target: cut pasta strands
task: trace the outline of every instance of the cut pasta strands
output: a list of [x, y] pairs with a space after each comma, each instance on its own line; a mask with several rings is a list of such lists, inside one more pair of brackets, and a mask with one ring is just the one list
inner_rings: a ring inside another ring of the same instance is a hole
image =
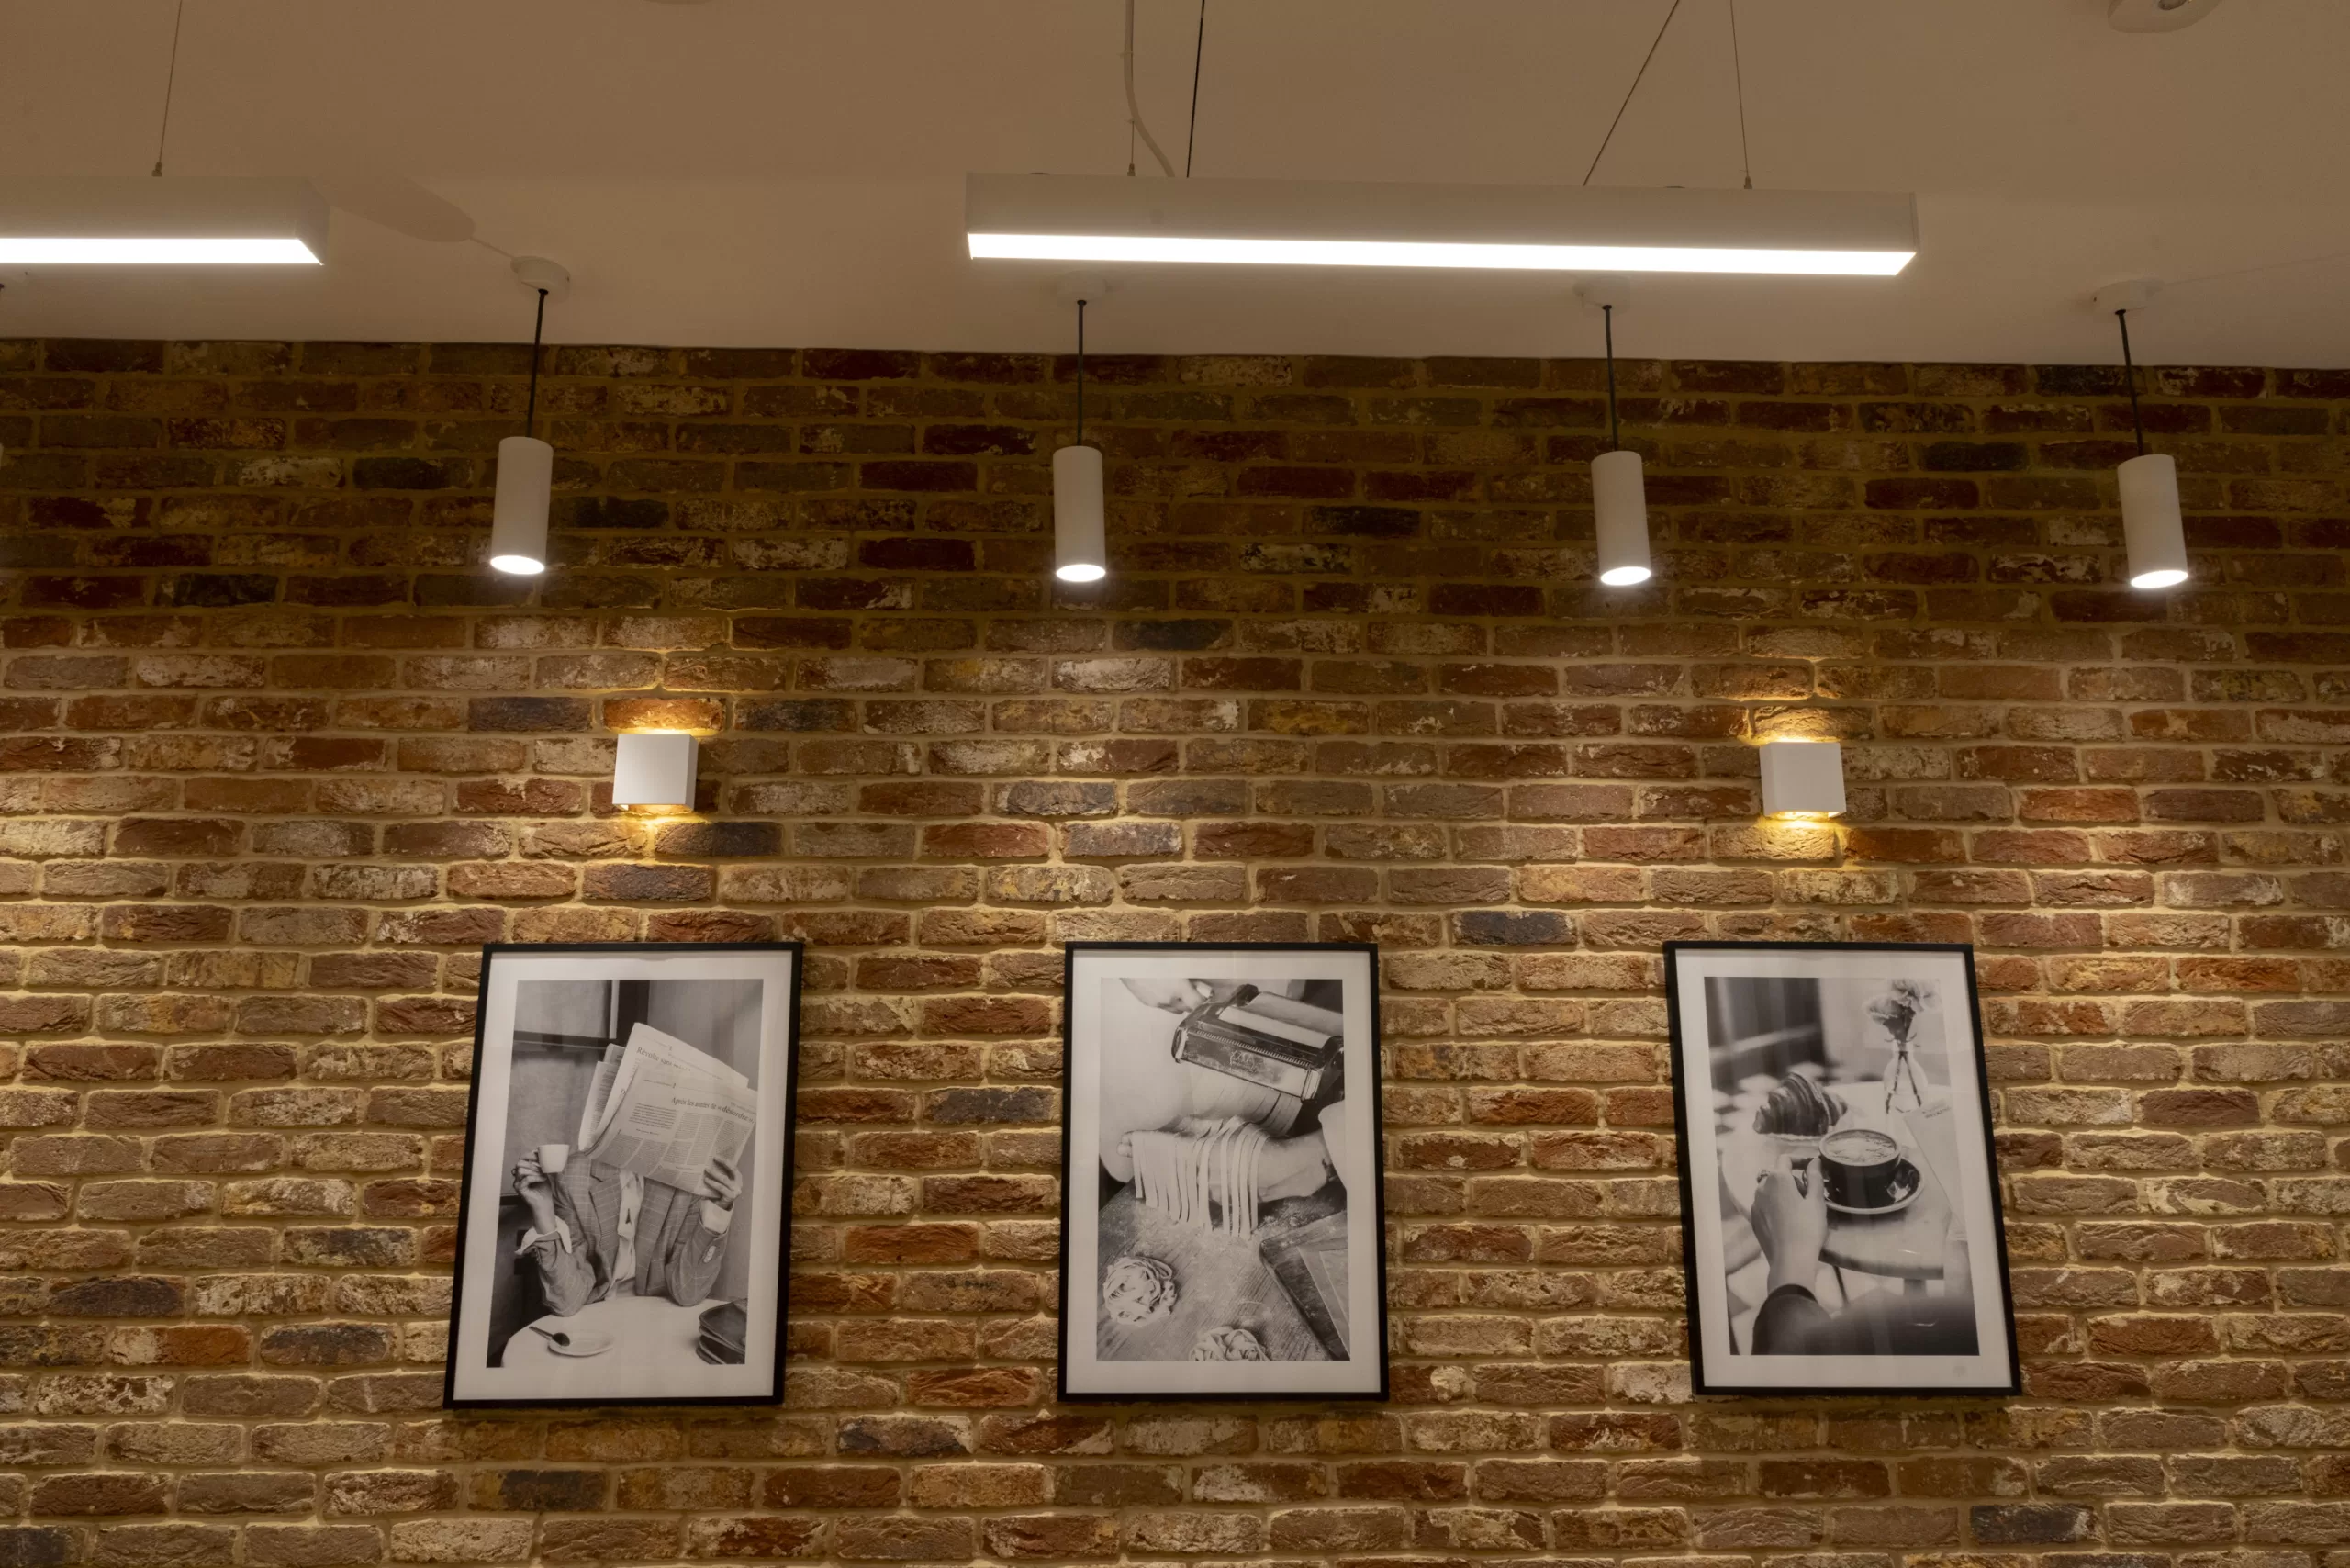
[[1269, 1137], [1256, 1124], [1236, 1117], [1211, 1123], [1185, 1124], [1178, 1129], [1134, 1132], [1129, 1140], [1136, 1173], [1134, 1187], [1140, 1202], [1186, 1225], [1238, 1237], [1254, 1236], [1259, 1223], [1258, 1176]]

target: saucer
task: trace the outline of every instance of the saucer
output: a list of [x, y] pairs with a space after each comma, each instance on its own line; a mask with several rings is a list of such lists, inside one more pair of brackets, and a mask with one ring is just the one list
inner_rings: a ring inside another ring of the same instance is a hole
[[1875, 1207], [1852, 1207], [1836, 1202], [1832, 1197], [1824, 1199], [1828, 1207], [1835, 1212], [1858, 1217], [1873, 1217], [1898, 1213], [1913, 1204], [1922, 1190], [1923, 1181], [1918, 1167], [1906, 1156], [1897, 1156], [1894, 1179], [1897, 1195], [1890, 1203]]

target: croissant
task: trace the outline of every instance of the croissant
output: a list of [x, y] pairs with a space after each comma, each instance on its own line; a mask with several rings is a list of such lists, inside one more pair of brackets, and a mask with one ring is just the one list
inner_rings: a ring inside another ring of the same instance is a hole
[[1770, 1092], [1756, 1113], [1754, 1126], [1756, 1132], [1795, 1137], [1818, 1137], [1826, 1135], [1848, 1109], [1841, 1097], [1821, 1087], [1815, 1080], [1802, 1073], [1790, 1073]]

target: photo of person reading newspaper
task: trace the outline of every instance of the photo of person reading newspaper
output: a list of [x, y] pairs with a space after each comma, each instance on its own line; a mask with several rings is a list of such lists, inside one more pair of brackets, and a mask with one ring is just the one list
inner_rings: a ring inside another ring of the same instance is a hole
[[591, 1085], [574, 1154], [550, 1173], [539, 1150], [527, 1151], [515, 1165], [514, 1184], [532, 1216], [532, 1227], [517, 1241], [517, 1254], [533, 1264], [550, 1312], [565, 1317], [616, 1293], [664, 1296], [684, 1306], [700, 1303], [720, 1273], [739, 1189], [738, 1161], [756, 1123], [749, 1081], [706, 1053], [639, 1021], [624, 1045], [608, 1047]]
[[797, 948], [761, 944], [748, 948], [493, 948], [486, 969], [449, 1384], [452, 1404], [602, 1403], [773, 1397], [778, 1376]]

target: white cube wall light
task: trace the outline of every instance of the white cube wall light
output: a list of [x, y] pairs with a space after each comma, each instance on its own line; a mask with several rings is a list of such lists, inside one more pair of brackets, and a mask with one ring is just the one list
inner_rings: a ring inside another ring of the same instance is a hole
[[618, 735], [611, 801], [616, 806], [663, 806], [690, 809], [695, 801], [699, 740], [691, 734], [669, 732], [629, 732]]
[[1785, 820], [1826, 819], [1842, 814], [1847, 808], [1841, 745], [1830, 740], [1779, 739], [1765, 742], [1761, 748], [1761, 773], [1764, 815]]

